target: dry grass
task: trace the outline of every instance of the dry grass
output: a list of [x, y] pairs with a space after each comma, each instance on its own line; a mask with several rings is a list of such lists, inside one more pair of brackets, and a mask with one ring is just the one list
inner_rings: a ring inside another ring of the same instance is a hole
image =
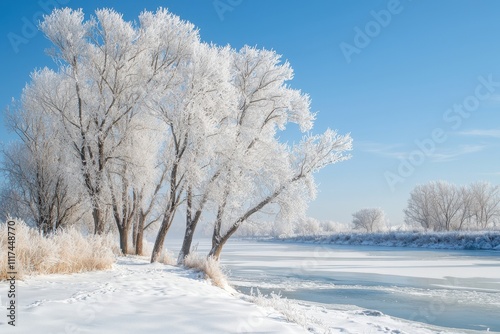
[[260, 306], [273, 309], [282, 314], [285, 319], [289, 322], [295, 323], [301, 326], [309, 332], [320, 333], [330, 333], [330, 326], [322, 320], [307, 314], [303, 308], [301, 308], [297, 302], [291, 301], [283, 297], [279, 293], [277, 294], [273, 292], [269, 295], [264, 295], [257, 289], [256, 294], [251, 288], [251, 293], [250, 301]]
[[167, 250], [163, 250], [161, 254], [158, 258], [158, 262], [166, 265], [170, 265], [174, 266], [177, 265], [177, 261], [174, 256], [174, 253]]
[[[151, 257], [152, 252], [154, 247], [154, 243], [150, 242], [145, 238], [143, 240], [143, 244], [142, 255], [140, 256]], [[132, 253], [133, 254], [136, 252]]]
[[[64, 274], [88, 271], [109, 269], [116, 260], [113, 251], [117, 249], [114, 239], [110, 235], [100, 236], [91, 235], [85, 236], [75, 229], [69, 229], [48, 237], [43, 237], [35, 230], [30, 228], [21, 221], [16, 220], [15, 229], [15, 247], [16, 261], [15, 266], [17, 277], [21, 278], [26, 275], [60, 273]], [[5, 255], [0, 257], [0, 281], [7, 278], [8, 225], [3, 223], [0, 226], [0, 247]]]
[[212, 284], [226, 290], [231, 290], [230, 286], [224, 273], [218, 261], [211, 257], [207, 258], [199, 255], [195, 252], [191, 252], [184, 260], [184, 266], [193, 269], [198, 270], [204, 273], [206, 278], [211, 280]]

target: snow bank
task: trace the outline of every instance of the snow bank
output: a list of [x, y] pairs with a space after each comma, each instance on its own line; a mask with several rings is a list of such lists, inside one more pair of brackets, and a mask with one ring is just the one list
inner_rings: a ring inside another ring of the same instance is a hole
[[[275, 312], [271, 314], [256, 305], [238, 298], [223, 290], [212, 285], [201, 277], [200, 273], [177, 267], [160, 264], [149, 264], [146, 258], [119, 258], [111, 270], [67, 275], [51, 275], [32, 277], [17, 283], [17, 308], [18, 320], [15, 328], [7, 327], [8, 318], [4, 314], [0, 318], [0, 332], [19, 333], [167, 333], [244, 333], [249, 331], [264, 333], [306, 333], [300, 326], [286, 322], [283, 317]], [[0, 296], [7, 296], [7, 284], [0, 281]], [[5, 299], [1, 308], [5, 310]]]
[[303, 236], [279, 238], [273, 239], [283, 241], [313, 243], [325, 243], [341, 245], [356, 245], [377, 246], [400, 247], [428, 248], [437, 249], [470, 250], [500, 250], [500, 232], [496, 231], [486, 232], [395, 232], [373, 233], [342, 233], [325, 236]]
[[[198, 272], [168, 265], [148, 263], [147, 258], [131, 257], [121, 257], [111, 270], [67, 275], [49, 275], [32, 277], [17, 283], [17, 317], [16, 327], [7, 327], [8, 317], [0, 316], [0, 331], [7, 329], [9, 333], [104, 333], [208, 333], [220, 334], [227, 333], [316, 333], [418, 333], [422, 334], [441, 333], [465, 333], [469, 331], [453, 331], [393, 318], [376, 311], [365, 310], [353, 307], [345, 310], [336, 310], [281, 298], [275, 295], [267, 297], [260, 295], [251, 297], [225, 291], [212, 285]], [[0, 285], [0, 296], [6, 296], [8, 288], [3, 281]], [[5, 299], [1, 307], [5, 311]]]

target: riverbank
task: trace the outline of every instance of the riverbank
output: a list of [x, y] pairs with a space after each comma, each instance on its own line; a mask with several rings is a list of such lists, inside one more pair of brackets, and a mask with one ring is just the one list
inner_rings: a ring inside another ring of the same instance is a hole
[[281, 237], [262, 240], [268, 240], [288, 242], [314, 243], [321, 244], [378, 246], [391, 247], [402, 247], [459, 250], [500, 250], [500, 231], [488, 231], [484, 232], [395, 232], [373, 233], [341, 233], [323, 236], [307, 236]]
[[[16, 327], [10, 327], [5, 316], [0, 321], [0, 328], [8, 328], [10, 333], [155, 333], [163, 333], [167, 330], [172, 333], [248, 333], [252, 332], [275, 333], [464, 333], [468, 331], [445, 331], [415, 322], [410, 322], [390, 317], [379, 312], [354, 308], [343, 310], [333, 310], [311, 304], [301, 303], [272, 296], [268, 299], [261, 296], [251, 297], [214, 287], [197, 272], [173, 266], [148, 263], [147, 258], [121, 257], [111, 270], [65, 275], [46, 275], [31, 277], [17, 283], [16, 316]], [[0, 296], [7, 296], [8, 288], [6, 282], [0, 282]]]

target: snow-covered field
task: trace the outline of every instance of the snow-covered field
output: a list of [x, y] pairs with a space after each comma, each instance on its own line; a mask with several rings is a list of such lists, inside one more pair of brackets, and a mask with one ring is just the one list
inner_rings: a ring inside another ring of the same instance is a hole
[[500, 231], [490, 232], [396, 232], [374, 233], [341, 233], [325, 236], [304, 236], [277, 238], [276, 240], [295, 242], [318, 243], [344, 245], [386, 246], [387, 247], [408, 247], [438, 249], [454, 249], [477, 250], [500, 250]]
[[[50, 275], [34, 277], [18, 282], [17, 323], [15, 329], [7, 325], [5, 316], [0, 317], [0, 333], [193, 333], [235, 333], [243, 329], [246, 321], [251, 321], [268, 332], [283, 333], [303, 333], [304, 331], [297, 325], [287, 323], [275, 313], [267, 313], [255, 305], [241, 300], [201, 279], [198, 273], [160, 264], [149, 264], [146, 259], [128, 258], [120, 258], [112, 270], [68, 275]], [[7, 296], [6, 284], [2, 282], [0, 288], [0, 296]]]
[[[395, 319], [377, 312], [364, 310], [353, 307], [342, 310], [329, 309], [313, 303], [293, 302], [281, 299], [267, 300], [222, 290], [201, 279], [199, 273], [161, 264], [149, 264], [145, 258], [119, 258], [111, 270], [97, 272], [67, 275], [49, 275], [32, 277], [18, 283], [17, 316], [15, 329], [7, 325], [5, 315], [0, 318], [0, 332], [6, 333], [195, 333], [400, 333], [467, 333], [467, 331], [446, 331], [432, 326]], [[0, 285], [0, 296], [6, 296], [7, 286], [4, 281]], [[302, 326], [288, 322], [286, 318], [298, 321]], [[249, 302], [254, 298], [261, 306]], [[1, 306], [5, 310], [5, 300]]]

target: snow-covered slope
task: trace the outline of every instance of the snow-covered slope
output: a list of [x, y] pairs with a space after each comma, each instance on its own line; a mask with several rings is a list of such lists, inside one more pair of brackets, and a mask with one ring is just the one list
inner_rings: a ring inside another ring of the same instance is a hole
[[[303, 329], [297, 325], [274, 319], [261, 312], [258, 306], [234, 297], [230, 293], [213, 286], [207, 281], [198, 278], [199, 274], [175, 267], [158, 264], [149, 264], [145, 259], [129, 258], [120, 258], [112, 270], [69, 275], [50, 275], [34, 277], [18, 282], [18, 316], [16, 329], [7, 325], [5, 315], [0, 318], [0, 333], [7, 333], [183, 333], [237, 333], [248, 317], [265, 332], [274, 333], [304, 333]], [[0, 286], [0, 296], [7, 297], [7, 286], [3, 281]]]
[[[120, 258], [111, 270], [69, 275], [48, 275], [34, 277], [18, 282], [17, 319], [15, 328], [8, 325], [5, 316], [0, 317], [0, 333], [7, 333], [176, 333], [308, 333], [304, 327], [288, 322], [286, 318], [299, 320], [314, 333], [450, 333], [416, 323], [405, 322], [374, 312], [359, 310], [338, 311], [282, 300], [258, 301], [261, 306], [245, 301], [251, 298], [222, 290], [201, 279], [199, 273], [161, 264], [149, 264], [145, 258]], [[0, 296], [7, 296], [7, 284], [3, 281], [0, 285]], [[1, 307], [5, 310], [5, 299]], [[280, 314], [272, 305], [281, 310]]]

